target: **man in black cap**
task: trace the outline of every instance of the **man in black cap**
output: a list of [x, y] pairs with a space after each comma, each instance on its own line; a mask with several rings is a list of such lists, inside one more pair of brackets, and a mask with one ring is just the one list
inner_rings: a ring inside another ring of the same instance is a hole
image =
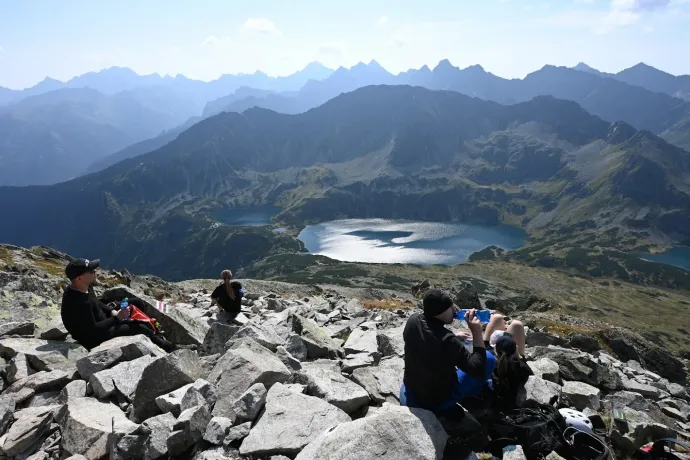
[[[480, 424], [458, 404], [462, 393], [459, 387], [457, 369], [476, 379], [485, 379], [487, 358], [481, 325], [473, 309], [466, 313], [465, 320], [472, 334], [473, 351], [469, 352], [465, 347], [463, 340], [445, 327], [453, 321], [457, 308], [450, 296], [439, 289], [432, 289], [425, 296], [423, 302], [423, 313], [415, 313], [408, 320], [403, 333], [405, 345], [405, 366], [403, 384], [401, 391], [401, 404], [433, 411], [444, 423], [453, 441], [461, 440], [461, 446], [454, 446], [460, 451], [466, 448], [477, 451], [482, 449], [487, 441]], [[453, 449], [450, 441], [444, 458], [454, 458], [454, 454], [448, 452]]]
[[147, 335], [151, 341], [166, 351], [172, 351], [176, 348], [172, 343], [157, 335], [150, 329], [142, 324], [124, 321], [130, 316], [130, 310], [107, 305], [97, 298], [92, 287], [97, 278], [97, 270], [100, 265], [100, 260], [74, 259], [66, 266], [65, 273], [72, 283], [64, 291], [61, 308], [61, 315], [64, 326], [74, 339], [80, 344], [89, 350], [112, 338], [119, 336], [128, 336], [142, 334]]

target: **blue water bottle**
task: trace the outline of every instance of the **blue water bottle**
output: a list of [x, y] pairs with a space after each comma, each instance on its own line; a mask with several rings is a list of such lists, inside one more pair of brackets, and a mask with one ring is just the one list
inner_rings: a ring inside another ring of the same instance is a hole
[[[481, 323], [489, 323], [491, 316], [491, 310], [476, 310], [476, 316]], [[456, 313], [455, 318], [461, 321], [465, 321], [465, 315], [468, 310], [462, 309]]]
[[[121, 302], [120, 307], [121, 310], [128, 308], [128, 298], [124, 298]], [[130, 319], [128, 318], [126, 318], [125, 321]]]

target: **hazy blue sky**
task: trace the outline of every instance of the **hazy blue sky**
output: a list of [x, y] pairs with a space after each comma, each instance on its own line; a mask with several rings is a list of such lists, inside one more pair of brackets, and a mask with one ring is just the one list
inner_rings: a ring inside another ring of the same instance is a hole
[[62, 80], [87, 72], [113, 66], [127, 66], [140, 73], [182, 74], [207, 81], [225, 73], [252, 72], [259, 69], [276, 76], [292, 73], [315, 59], [331, 67], [375, 59], [393, 73], [427, 64], [432, 66], [445, 57], [459, 67], [478, 64], [503, 77], [521, 77], [547, 63], [572, 66], [581, 60], [603, 71], [617, 71], [642, 61], [675, 74], [690, 72], [690, 0], [340, 0], [197, 0], [21, 0], [0, 2], [0, 86], [19, 88], [30, 86], [48, 76]]

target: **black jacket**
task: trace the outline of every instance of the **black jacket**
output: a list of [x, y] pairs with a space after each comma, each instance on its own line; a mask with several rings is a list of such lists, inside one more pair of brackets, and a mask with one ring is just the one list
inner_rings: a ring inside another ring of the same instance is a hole
[[451, 396], [452, 389], [457, 382], [457, 376], [456, 372], [458, 368], [469, 375], [481, 379], [485, 378], [486, 350], [482, 347], [475, 347], [471, 354], [466, 350], [462, 341], [452, 332], [445, 328], [443, 323], [434, 318], [427, 318], [423, 313], [415, 313], [408, 320], [403, 333], [405, 345], [405, 363], [404, 380], [405, 386], [414, 392], [425, 404], [434, 405], [444, 402]]
[[224, 283], [222, 283], [214, 289], [211, 295], [211, 298], [216, 300], [219, 306], [228, 313], [240, 313], [242, 305], [242, 296], [240, 291], [242, 287], [241, 283], [233, 280], [230, 284], [236, 297], [233, 299], [228, 295], [226, 287]]
[[112, 316], [112, 309], [98, 299], [90, 287], [88, 294], [67, 287], [64, 292], [62, 300], [61, 313], [63, 324], [74, 340], [89, 350], [108, 340], [112, 337], [111, 329], [119, 323], [118, 319]]

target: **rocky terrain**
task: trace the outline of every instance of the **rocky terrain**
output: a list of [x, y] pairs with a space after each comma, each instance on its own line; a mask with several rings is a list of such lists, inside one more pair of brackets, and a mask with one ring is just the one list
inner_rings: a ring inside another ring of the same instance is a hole
[[[232, 459], [441, 459], [447, 435], [439, 421], [429, 412], [399, 407], [398, 395], [404, 369], [402, 329], [408, 316], [418, 310], [419, 297], [431, 284], [412, 285], [405, 291], [325, 285], [302, 285], [271, 281], [241, 280], [247, 293], [239, 323], [231, 326], [210, 302], [209, 294], [216, 280], [192, 280], [172, 284], [151, 276], [135, 276], [125, 272], [102, 272], [97, 292], [108, 299], [136, 295], [147, 301], [146, 313], [158, 319], [170, 340], [192, 346], [167, 355], [142, 336], [113, 339], [88, 352], [72, 341], [60, 323], [57, 306], [66, 282], [60, 271], [69, 257], [47, 248], [24, 249], [0, 245], [7, 262], [0, 264], [0, 355], [3, 359], [0, 402], [0, 459], [184, 459], [209, 460]], [[605, 335], [559, 334], [555, 323], [551, 329], [529, 328], [527, 356], [534, 372], [521, 395], [525, 401], [547, 402], [558, 395], [561, 407], [574, 407], [587, 413], [619, 453], [628, 456], [647, 441], [668, 436], [690, 437], [690, 411], [685, 361], [631, 331], [599, 324]], [[464, 283], [444, 285], [462, 306], [480, 306], [488, 300]], [[613, 406], [624, 408], [628, 427], [618, 425], [611, 415]], [[528, 316], [541, 313], [514, 311], [512, 317], [530, 323]], [[561, 314], [558, 321], [584, 324]]]

